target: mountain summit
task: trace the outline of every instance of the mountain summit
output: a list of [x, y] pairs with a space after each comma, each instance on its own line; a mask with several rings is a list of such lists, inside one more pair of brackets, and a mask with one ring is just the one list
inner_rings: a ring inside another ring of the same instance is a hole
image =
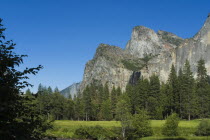
[[[161, 81], [164, 82], [168, 79], [169, 72], [172, 64], [174, 64], [177, 72], [184, 64], [186, 59], [188, 59], [191, 65], [192, 70], [195, 77], [197, 69], [196, 66], [199, 59], [203, 58], [206, 63], [207, 72], [210, 76], [210, 14], [209, 14], [203, 26], [197, 34], [193, 37], [189, 39], [183, 39], [172, 33], [164, 31], [158, 31], [157, 33], [151, 29], [147, 28], [143, 26], [138, 26], [134, 27], [132, 33], [131, 38], [128, 42], [126, 46], [125, 50], [115, 46], [111, 46], [106, 44], [100, 44], [93, 59], [87, 62], [84, 73], [83, 80], [80, 87], [81, 91], [89, 84], [96, 80], [102, 84], [107, 83], [110, 89], [114, 86], [119, 87], [124, 91], [128, 83], [135, 74], [144, 76], [145, 78], [149, 78], [153, 73], [159, 76]], [[146, 61], [146, 58], [150, 58]]]

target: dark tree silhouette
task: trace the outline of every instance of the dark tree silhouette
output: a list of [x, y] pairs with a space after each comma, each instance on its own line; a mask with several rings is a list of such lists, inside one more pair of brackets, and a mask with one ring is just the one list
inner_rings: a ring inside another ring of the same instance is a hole
[[40, 65], [35, 68], [27, 68], [21, 72], [16, 69], [23, 63], [23, 58], [28, 56], [26, 55], [19, 55], [14, 52], [14, 48], [16, 44], [11, 40], [7, 41], [3, 32], [7, 29], [3, 27], [2, 23], [2, 19], [0, 19], [0, 136], [2, 140], [19, 139], [23, 140], [28, 139], [41, 139], [44, 131], [48, 128], [48, 123], [45, 123], [45, 121], [36, 109], [36, 104], [32, 102], [33, 98], [29, 98], [21, 93], [21, 89], [32, 85], [25, 80], [30, 78], [26, 75], [31, 74], [36, 74], [43, 67]]

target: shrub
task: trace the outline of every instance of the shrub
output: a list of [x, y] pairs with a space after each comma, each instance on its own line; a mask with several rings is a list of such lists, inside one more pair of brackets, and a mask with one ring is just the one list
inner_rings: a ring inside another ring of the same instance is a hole
[[162, 130], [162, 134], [166, 136], [178, 136], [178, 127], [179, 119], [177, 115], [177, 114], [174, 113], [167, 118]]
[[73, 137], [78, 138], [85, 139], [86, 138], [90, 138], [90, 134], [88, 132], [88, 127], [81, 127], [77, 129], [76, 129]]
[[200, 136], [209, 136], [210, 134], [210, 122], [207, 120], [202, 120], [199, 124], [195, 133], [195, 135]]
[[106, 129], [98, 125], [97, 126], [87, 127], [81, 127], [77, 129], [76, 130], [74, 134], [74, 138], [89, 139], [97, 140], [110, 139], [115, 139], [118, 135], [116, 134], [112, 131], [108, 129]]
[[148, 116], [146, 111], [140, 111], [139, 114], [135, 114], [132, 119], [132, 125], [133, 131], [131, 128], [130, 132], [133, 133], [133, 138], [131, 139], [144, 137], [148, 136], [151, 136], [153, 133], [150, 122], [149, 117], [150, 116]]

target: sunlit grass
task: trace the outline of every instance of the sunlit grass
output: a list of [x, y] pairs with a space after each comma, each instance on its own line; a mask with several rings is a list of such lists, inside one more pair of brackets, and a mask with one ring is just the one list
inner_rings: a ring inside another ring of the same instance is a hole
[[[120, 127], [121, 126], [120, 122], [116, 121], [78, 121], [62, 120], [58, 120], [60, 121], [56, 121], [53, 123], [54, 127], [52, 130], [48, 130], [47, 133], [47, 135], [61, 138], [72, 138], [76, 129], [82, 126], [94, 126], [99, 125], [106, 128]], [[210, 140], [210, 137], [196, 137], [194, 134], [198, 125], [201, 120], [194, 120], [188, 121], [184, 120], [180, 121], [179, 126], [179, 137], [173, 137], [167, 138], [169, 137], [164, 137], [161, 133], [162, 128], [163, 124], [164, 126], [165, 120], [152, 120], [151, 123], [152, 128], [154, 133], [152, 137], [147, 137], [142, 139], [145, 140], [151, 140], [155, 139], [160, 140], [166, 139], [164, 140], [171, 139], [170, 140], [174, 139], [175, 140], [183, 138], [184, 139], [195, 140], [200, 139], [205, 140], [203, 139], [208, 139]]]

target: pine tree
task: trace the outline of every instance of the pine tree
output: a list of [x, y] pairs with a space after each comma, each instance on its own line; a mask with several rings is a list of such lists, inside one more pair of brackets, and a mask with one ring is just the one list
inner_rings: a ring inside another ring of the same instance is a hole
[[116, 112], [117, 96], [117, 95], [116, 91], [115, 86], [114, 86], [111, 92], [111, 108], [112, 118], [115, 118]]
[[166, 98], [165, 103], [165, 114], [167, 118], [170, 114], [172, 114], [173, 113], [174, 105], [173, 90], [172, 85], [167, 83], [165, 86], [165, 94]]
[[134, 91], [135, 89], [133, 88], [135, 87], [130, 84], [127, 84], [126, 89], [126, 93], [125, 93], [128, 97], [130, 101], [129, 103], [130, 103], [131, 110], [130, 110], [132, 114], [135, 114], [135, 109], [137, 105], [136, 102], [136, 94], [138, 94]]
[[158, 76], [154, 75], [153, 74], [150, 78], [149, 96], [148, 101], [148, 112], [151, 117], [152, 115], [152, 118], [157, 119], [157, 116], [160, 116], [156, 113], [161, 110], [158, 109], [160, 109], [159, 107], [160, 103], [159, 100], [160, 102], [160, 82]]
[[83, 96], [84, 108], [85, 116], [85, 120], [88, 121], [91, 119], [92, 109], [92, 107], [91, 94], [90, 89], [88, 85], [85, 90], [83, 92]]
[[186, 60], [183, 71], [183, 97], [184, 95], [183, 100], [183, 107], [184, 107], [183, 109], [185, 113], [187, 118], [189, 119], [187, 120], [191, 120], [191, 116], [196, 112], [196, 101], [195, 88], [195, 84], [194, 79], [192, 75], [192, 70], [191, 72], [190, 64], [188, 60]]
[[178, 84], [178, 79], [174, 65], [173, 66], [172, 64], [171, 69], [169, 76], [168, 83], [171, 87], [172, 89], [172, 94], [169, 95], [171, 95], [170, 99], [171, 97], [172, 104], [171, 106], [172, 112], [178, 113], [179, 111], [179, 99]]
[[25, 93], [25, 95], [30, 96], [33, 94], [31, 92], [30, 89], [27, 89]]
[[53, 92], [51, 87], [49, 86], [47, 90], [48, 90], [48, 94], [52, 94]]
[[122, 94], [121, 88], [119, 86], [116, 91], [117, 98], [118, 97]]
[[148, 101], [149, 93], [150, 85], [148, 79], [144, 79], [142, 78], [139, 85], [138, 86], [137, 97], [139, 104], [138, 106], [140, 106], [136, 109], [143, 109], [147, 111], [148, 109]]
[[184, 97], [184, 92], [183, 94], [184, 89], [184, 85], [183, 81], [184, 83], [183, 77], [183, 73], [181, 68], [179, 69], [178, 80], [178, 88], [179, 86], [178, 90], [179, 104], [179, 116], [181, 119], [184, 115], [183, 107]]
[[108, 83], [106, 83], [103, 89], [103, 101], [107, 101], [105, 100], [109, 99], [110, 95], [108, 85]]
[[198, 62], [197, 67], [197, 77], [196, 90], [198, 98], [198, 105], [199, 103], [198, 109], [199, 113], [198, 113], [200, 118], [203, 118], [208, 116], [209, 100], [209, 94], [210, 96], [209, 87], [208, 80], [207, 71], [205, 67], [205, 61], [202, 59], [201, 58]]
[[101, 110], [102, 120], [110, 121], [112, 119], [111, 104], [110, 99], [108, 99], [102, 103]]
[[75, 104], [74, 108], [75, 112], [74, 116], [76, 120], [80, 120], [84, 119], [84, 113], [85, 115], [84, 110], [84, 103], [81, 98], [82, 97], [77, 97], [73, 98], [75, 99], [74, 103], [75, 101], [74, 105]]
[[54, 90], [54, 92], [60, 92], [57, 86]]

